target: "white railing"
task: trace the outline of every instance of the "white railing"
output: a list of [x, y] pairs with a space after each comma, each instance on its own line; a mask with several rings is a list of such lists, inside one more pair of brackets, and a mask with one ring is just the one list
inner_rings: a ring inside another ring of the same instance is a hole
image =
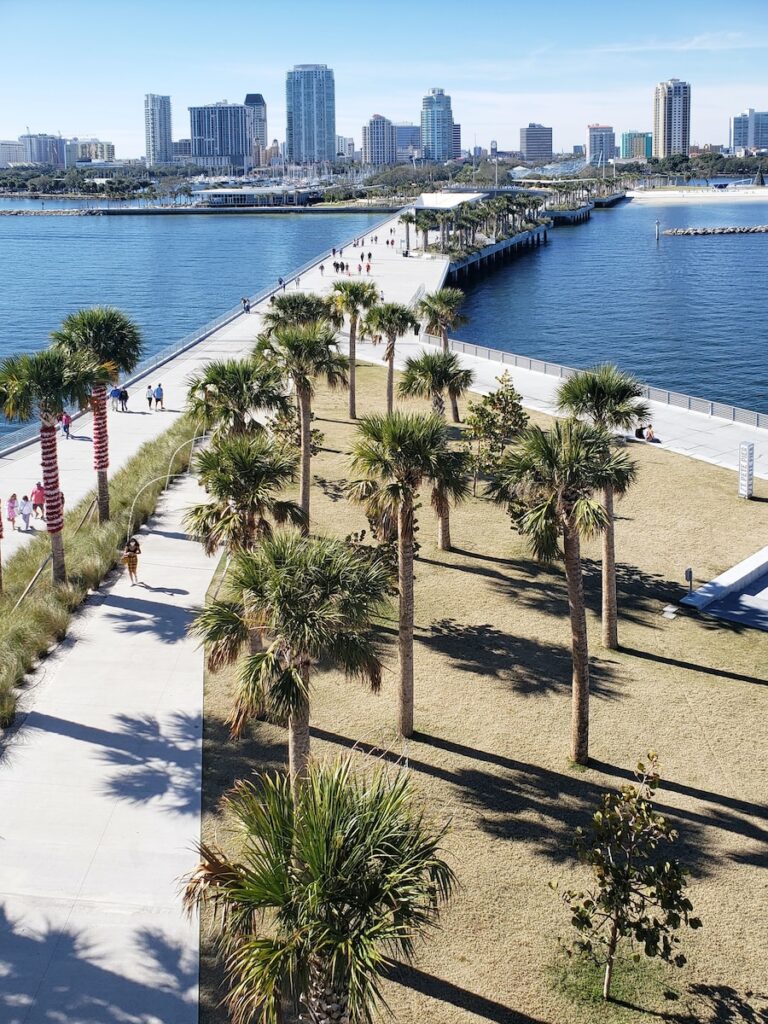
[[[644, 397], [648, 400], [726, 420], [731, 422], [753, 427], [768, 429], [768, 414], [740, 408], [724, 403], [703, 399], [646, 384], [643, 389]], [[448, 343], [453, 351], [497, 362], [506, 365], [566, 379], [579, 372], [577, 369], [549, 361], [545, 361], [493, 348], [452, 339]]]

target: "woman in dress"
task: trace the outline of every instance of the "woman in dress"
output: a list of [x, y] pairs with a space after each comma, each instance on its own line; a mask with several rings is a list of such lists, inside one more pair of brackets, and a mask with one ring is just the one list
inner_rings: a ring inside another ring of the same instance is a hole
[[138, 564], [138, 558], [141, 553], [140, 545], [135, 537], [128, 541], [123, 552], [122, 561], [126, 565], [132, 585], [139, 583], [137, 574]]

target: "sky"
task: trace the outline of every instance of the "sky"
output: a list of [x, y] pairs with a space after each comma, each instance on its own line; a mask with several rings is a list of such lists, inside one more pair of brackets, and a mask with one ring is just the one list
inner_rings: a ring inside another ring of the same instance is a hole
[[133, 0], [129, 5], [89, 0], [0, 0], [0, 139], [14, 139], [27, 130], [113, 141], [119, 158], [144, 155], [143, 98], [148, 91], [172, 96], [174, 138], [189, 137], [188, 106], [224, 100], [242, 102], [246, 92], [261, 92], [267, 101], [269, 137], [285, 138], [285, 71], [297, 63], [327, 63], [335, 72], [337, 133], [361, 141], [361, 127], [374, 112], [396, 121], [419, 121], [422, 95], [431, 87], [441, 87], [452, 96], [454, 119], [461, 123], [464, 148], [497, 140], [500, 149], [519, 149], [519, 128], [531, 121], [553, 126], [555, 150], [567, 150], [584, 141], [587, 123], [612, 124], [616, 130], [651, 130], [653, 89], [656, 82], [676, 76], [692, 83], [692, 142], [727, 144], [729, 117], [748, 107], [768, 111], [768, 0], [644, 0], [640, 3], [551, 0], [532, 4], [513, 0], [389, 0], [385, 3], [344, 0], [229, 0], [225, 3], [196, 0]]

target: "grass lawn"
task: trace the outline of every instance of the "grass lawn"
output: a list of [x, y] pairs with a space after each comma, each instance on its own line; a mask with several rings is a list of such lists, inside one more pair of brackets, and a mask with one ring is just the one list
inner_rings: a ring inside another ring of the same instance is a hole
[[[416, 565], [415, 737], [405, 745], [395, 736], [396, 662], [393, 653], [380, 695], [374, 697], [332, 672], [316, 676], [312, 704], [313, 754], [325, 758], [356, 747], [360, 756], [406, 757], [431, 815], [453, 821], [447, 849], [462, 886], [443, 917], [443, 928], [421, 949], [414, 969], [402, 969], [385, 987], [390, 1006], [400, 1024], [543, 1024], [611, 1022], [768, 1020], [768, 890], [766, 832], [768, 785], [768, 635], [681, 614], [671, 622], [660, 616], [663, 606], [681, 596], [686, 565], [701, 583], [761, 547], [768, 529], [768, 505], [736, 498], [736, 474], [650, 446], [632, 446], [640, 468], [638, 485], [617, 507], [621, 651], [605, 652], [599, 646], [599, 543], [585, 545], [592, 670], [590, 768], [576, 770], [569, 764], [570, 662], [566, 591], [562, 568], [534, 563], [503, 510], [478, 497], [452, 515], [453, 553], [438, 552], [428, 493], [419, 512], [421, 553]], [[672, 817], [680, 833], [679, 851], [694, 873], [689, 891], [704, 928], [683, 938], [689, 965], [680, 971], [645, 965], [618, 968], [615, 1003], [605, 1006], [592, 999], [588, 975], [563, 965], [557, 937], [570, 938], [567, 913], [547, 883], [579, 884], [570, 841], [575, 825], [586, 823], [603, 790], [620, 786], [650, 746], [659, 751], [664, 779], [657, 806]], [[284, 730], [258, 722], [244, 741], [230, 742], [224, 722], [229, 706], [229, 674], [208, 675], [206, 693], [204, 836], [228, 846], [232, 842], [217, 802], [234, 780], [264, 766], [282, 767], [288, 757]], [[343, 536], [366, 525], [361, 512], [342, 498], [354, 428], [346, 419], [346, 395], [320, 391], [315, 404], [318, 426], [325, 434], [325, 450], [314, 460], [313, 527]], [[203, 947], [201, 1024], [223, 1021], [219, 972], [208, 946]], [[358, 409], [383, 410], [384, 372], [365, 365], [358, 370]], [[397, 627], [394, 610], [381, 629], [390, 633]], [[756, 495], [768, 501], [768, 486], [759, 480]]]

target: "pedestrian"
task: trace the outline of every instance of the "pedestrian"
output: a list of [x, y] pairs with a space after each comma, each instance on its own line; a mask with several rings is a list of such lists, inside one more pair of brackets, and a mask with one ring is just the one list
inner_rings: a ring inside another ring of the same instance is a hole
[[362, 272], [362, 264], [358, 263], [357, 271], [359, 276]]
[[24, 495], [19, 506], [19, 511], [23, 520], [25, 532], [30, 532], [30, 521], [33, 511], [32, 503], [27, 495]]
[[155, 407], [156, 411], [159, 408], [164, 411], [164, 392], [161, 383], [158, 384], [154, 391]]
[[284, 281], [282, 277], [278, 277], [278, 286], [280, 289], [284, 289], [285, 285], [284, 286]]
[[338, 253], [340, 257], [343, 256], [343, 248], [340, 248]]
[[368, 263], [366, 263], [366, 273], [369, 274], [370, 274], [371, 270], [371, 265], [368, 261]]
[[137, 574], [138, 566], [138, 558], [141, 553], [141, 549], [137, 539], [134, 537], [127, 542], [122, 555], [122, 562], [127, 568], [130, 580], [132, 585], [139, 583]]
[[244, 313], [248, 312], [247, 307], [247, 301], [248, 301], [246, 297], [242, 297], [244, 298], [241, 298], [241, 302], [243, 310]]
[[332, 250], [332, 256], [334, 256], [335, 258], [336, 253], [336, 249], [335, 246]]
[[346, 270], [347, 276], [350, 276], [351, 275], [350, 264], [348, 263], [346, 263]]
[[323, 264], [320, 264], [319, 269], [321, 276], [324, 276], [324, 269], [325, 269]]
[[61, 426], [66, 438], [70, 440], [70, 428], [72, 420], [70, 414], [66, 411], [64, 411], [61, 416]]
[[15, 524], [18, 512], [18, 502], [16, 493], [14, 491], [8, 499], [6, 509], [7, 520], [11, 523], [11, 527], [14, 532], [17, 529]]
[[45, 491], [40, 481], [38, 481], [31, 491], [31, 497], [33, 505], [33, 510], [35, 518], [45, 520]]
[[154, 395], [151, 385], [148, 385], [145, 395], [148, 405], [150, 412], [152, 409], [153, 399]]
[[128, 412], [127, 404], [128, 400], [128, 391], [123, 387], [120, 391], [120, 403], [122, 412]]
[[111, 403], [111, 407], [112, 411], [118, 411], [118, 405], [120, 390], [115, 384], [110, 392]]
[[372, 259], [372, 253], [369, 251], [367, 255], [368, 262], [370, 262]]
[[295, 280], [296, 282], [296, 288], [298, 289], [300, 286], [300, 277], [298, 274]]
[[244, 306], [244, 310], [246, 314], [250, 314], [251, 312], [251, 304], [250, 299], [246, 298], [245, 301]]
[[383, 290], [380, 290], [380, 302], [384, 304], [385, 298]]

